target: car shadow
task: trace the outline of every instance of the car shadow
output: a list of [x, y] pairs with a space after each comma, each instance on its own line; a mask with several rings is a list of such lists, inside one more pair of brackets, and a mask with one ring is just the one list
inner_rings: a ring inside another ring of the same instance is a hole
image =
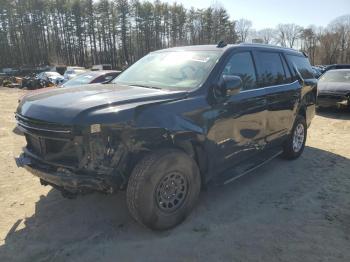
[[350, 108], [342, 108], [331, 107], [327, 108], [317, 108], [317, 115], [318, 115], [329, 118], [336, 119], [346, 120], [350, 120]]
[[[272, 196], [271, 203], [280, 205], [281, 197], [296, 183], [311, 184], [310, 188], [316, 186], [309, 182], [313, 172], [319, 177], [320, 183], [329, 176], [334, 175], [332, 165], [341, 165], [345, 168], [350, 168], [350, 159], [330, 152], [306, 146], [304, 153], [300, 159], [293, 161], [288, 161], [276, 158], [264, 166], [226, 186], [211, 186], [202, 193], [198, 204], [191, 216], [182, 224], [171, 230], [160, 232], [153, 232], [139, 225], [132, 220], [127, 209], [124, 191], [114, 195], [93, 194], [79, 197], [73, 200], [64, 199], [58, 191], [53, 189], [49, 191], [47, 195], [42, 195], [35, 205], [35, 213], [29, 217], [17, 220], [8, 232], [0, 249], [0, 261], [46, 261], [60, 257], [59, 261], [65, 261], [64, 256], [68, 256], [77, 248], [81, 252], [88, 252], [87, 247], [102, 242], [110, 242], [117, 245], [123, 242], [134, 243], [142, 243], [142, 247], [152, 246], [152, 241], [162, 239], [166, 240], [173, 237], [185, 239], [183, 249], [191, 249], [189, 234], [197, 234], [201, 238], [212, 229], [230, 222], [236, 223], [238, 227], [245, 217], [255, 216], [265, 212], [266, 206], [262, 205], [266, 195]], [[118, 258], [118, 249], [103, 251]], [[257, 225], [251, 224], [252, 232]], [[136, 256], [133, 252], [130, 248], [130, 255]], [[265, 190], [275, 185], [275, 189]], [[294, 199], [288, 199], [292, 204]]]

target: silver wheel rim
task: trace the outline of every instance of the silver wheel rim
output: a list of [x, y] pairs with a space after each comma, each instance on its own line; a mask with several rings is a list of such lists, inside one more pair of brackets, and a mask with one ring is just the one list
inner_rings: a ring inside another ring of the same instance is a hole
[[159, 208], [164, 212], [172, 212], [178, 209], [184, 202], [187, 196], [188, 192], [188, 183], [186, 177], [182, 174], [178, 172], [173, 172], [168, 174], [162, 178], [156, 189], [156, 200]]
[[300, 122], [296, 127], [294, 131], [293, 138], [293, 151], [297, 153], [298, 152], [302, 149], [304, 142], [305, 136], [305, 132], [304, 127]]

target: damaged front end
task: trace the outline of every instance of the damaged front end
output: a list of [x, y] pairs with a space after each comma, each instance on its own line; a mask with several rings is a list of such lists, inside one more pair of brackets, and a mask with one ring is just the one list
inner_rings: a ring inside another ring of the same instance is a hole
[[346, 107], [350, 106], [350, 93], [332, 92], [320, 92], [318, 95], [317, 101], [319, 106], [328, 107], [336, 106], [340, 108], [342, 107]]
[[60, 190], [67, 195], [71, 195], [97, 191], [107, 193], [112, 193], [120, 189], [124, 189], [127, 184], [127, 180], [128, 164], [131, 160], [129, 153], [139, 151], [142, 147], [142, 143], [138, 142], [133, 142], [132, 133], [120, 128], [116, 126], [102, 126], [98, 124], [81, 127], [62, 125], [26, 118], [17, 113], [16, 117], [18, 124], [18, 128], [23, 132], [27, 142], [27, 146], [23, 149], [24, 151], [20, 157], [16, 159], [17, 165], [24, 167], [34, 175], [38, 177], [43, 185], [50, 185]]

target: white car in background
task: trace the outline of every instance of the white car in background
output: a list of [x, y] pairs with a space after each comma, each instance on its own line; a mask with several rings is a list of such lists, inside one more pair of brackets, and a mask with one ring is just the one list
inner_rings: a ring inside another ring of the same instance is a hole
[[64, 74], [64, 82], [65, 82], [80, 74], [85, 73], [87, 70], [83, 67], [67, 67], [67, 69]]
[[37, 77], [38, 79], [48, 81], [55, 84], [58, 84], [62, 82], [64, 78], [62, 75], [57, 72], [53, 72], [47, 71], [49, 72], [43, 72], [37, 75]]

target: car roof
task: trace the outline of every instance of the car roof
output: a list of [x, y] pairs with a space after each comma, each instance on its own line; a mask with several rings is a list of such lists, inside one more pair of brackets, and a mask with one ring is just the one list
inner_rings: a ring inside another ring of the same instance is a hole
[[217, 45], [199, 45], [185, 46], [175, 47], [164, 49], [159, 50], [154, 52], [155, 53], [159, 52], [176, 51], [220, 51], [224, 52], [235, 48], [244, 47], [253, 49], [266, 50], [271, 50], [280, 51], [296, 55], [306, 56], [306, 54], [298, 51], [294, 49], [279, 46], [264, 44], [259, 44], [253, 43], [255, 44], [247, 43], [242, 43], [238, 44], [230, 44], [220, 47]]
[[333, 64], [331, 65], [326, 65], [329, 66], [350, 66], [350, 64]]
[[350, 68], [350, 64], [332, 64], [334, 65], [330, 65], [326, 66], [326, 70], [337, 69], [348, 69]]
[[326, 73], [331, 72], [350, 72], [350, 68], [346, 69], [333, 69], [326, 71]]

